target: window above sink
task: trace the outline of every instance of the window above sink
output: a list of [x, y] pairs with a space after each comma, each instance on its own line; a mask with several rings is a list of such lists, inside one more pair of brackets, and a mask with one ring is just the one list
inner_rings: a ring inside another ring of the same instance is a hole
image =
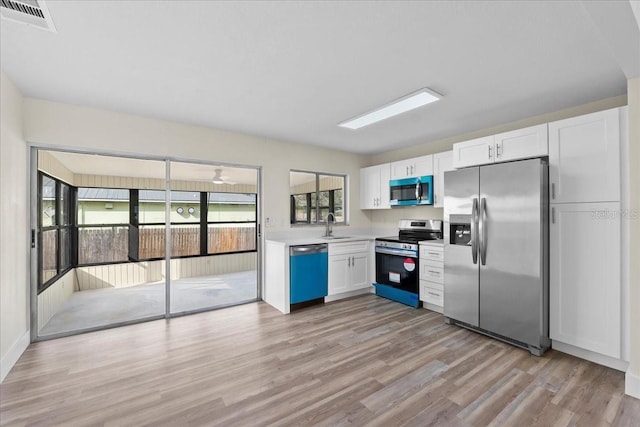
[[328, 213], [333, 212], [335, 216], [335, 224], [346, 224], [346, 196], [345, 191], [346, 175], [290, 170], [290, 224], [295, 225], [302, 225], [325, 224]]

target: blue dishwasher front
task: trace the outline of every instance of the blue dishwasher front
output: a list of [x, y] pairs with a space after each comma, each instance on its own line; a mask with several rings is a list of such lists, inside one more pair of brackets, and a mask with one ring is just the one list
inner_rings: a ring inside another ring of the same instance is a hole
[[290, 303], [294, 304], [325, 297], [328, 293], [328, 261], [327, 244], [313, 244], [315, 245], [293, 246], [290, 247]]

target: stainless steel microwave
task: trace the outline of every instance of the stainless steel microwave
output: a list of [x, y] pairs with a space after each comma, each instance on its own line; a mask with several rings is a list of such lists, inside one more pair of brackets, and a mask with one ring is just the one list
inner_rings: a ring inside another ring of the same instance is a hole
[[390, 189], [390, 206], [396, 206], [425, 205], [433, 205], [433, 175], [428, 176], [414, 177], [389, 181]]

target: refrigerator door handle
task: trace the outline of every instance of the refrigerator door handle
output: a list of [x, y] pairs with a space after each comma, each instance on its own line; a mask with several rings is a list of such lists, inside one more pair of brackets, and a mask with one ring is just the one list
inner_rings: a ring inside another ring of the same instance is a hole
[[486, 210], [486, 198], [481, 198], [480, 206], [479, 219], [479, 233], [480, 239], [479, 246], [481, 262], [482, 265], [486, 265], [486, 226], [485, 222]]
[[477, 264], [478, 260], [477, 261], [478, 253], [478, 237], [477, 233], [478, 215], [478, 198], [473, 198], [472, 209], [471, 230], [471, 247], [473, 264]]

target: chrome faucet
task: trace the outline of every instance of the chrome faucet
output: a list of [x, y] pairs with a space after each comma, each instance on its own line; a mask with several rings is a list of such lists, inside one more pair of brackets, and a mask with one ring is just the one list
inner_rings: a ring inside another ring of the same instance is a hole
[[326, 228], [325, 235], [322, 237], [328, 237], [332, 236], [332, 230], [330, 218], [333, 218], [333, 222], [335, 223], [335, 217], [334, 213], [330, 212], [329, 212], [326, 218]]

